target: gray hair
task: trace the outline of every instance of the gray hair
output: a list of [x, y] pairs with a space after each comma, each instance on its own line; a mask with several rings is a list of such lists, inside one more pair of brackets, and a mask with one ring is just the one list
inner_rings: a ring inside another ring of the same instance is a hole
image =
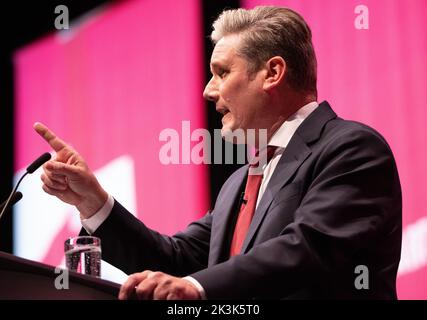
[[316, 85], [317, 77], [317, 63], [312, 41], [312, 36], [310, 28], [301, 16], [293, 10], [286, 8], [267, 6], [259, 6], [251, 10], [238, 9], [223, 11], [213, 24], [213, 30], [211, 36], [212, 41], [216, 44], [222, 37], [233, 34], [242, 34], [241, 45], [237, 52], [248, 60], [250, 73], [258, 71], [266, 61], [275, 56], [281, 56], [286, 62], [288, 71], [287, 82], [293, 89], [304, 92], [317, 93]]

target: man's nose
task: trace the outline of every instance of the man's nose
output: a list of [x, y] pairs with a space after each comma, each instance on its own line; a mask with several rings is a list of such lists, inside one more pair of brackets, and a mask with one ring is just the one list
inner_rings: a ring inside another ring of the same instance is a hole
[[218, 100], [219, 94], [217, 89], [215, 85], [214, 84], [213, 78], [211, 78], [211, 79], [206, 86], [203, 93], [203, 97], [207, 100], [216, 102]]

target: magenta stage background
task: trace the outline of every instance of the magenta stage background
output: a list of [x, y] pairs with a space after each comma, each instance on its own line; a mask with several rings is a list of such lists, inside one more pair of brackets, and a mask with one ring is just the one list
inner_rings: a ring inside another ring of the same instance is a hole
[[[172, 1], [143, 0], [122, 2], [91, 12], [69, 30], [53, 34], [19, 50], [15, 55], [16, 101], [16, 169], [19, 173], [37, 155], [50, 148], [33, 130], [31, 125], [36, 121], [42, 121], [65, 140], [69, 142], [82, 154], [108, 191], [150, 227], [169, 234], [185, 228], [188, 223], [203, 215], [209, 208], [209, 186], [207, 166], [190, 164], [164, 165], [159, 161], [159, 150], [166, 142], [158, 140], [162, 129], [171, 128], [181, 132], [181, 121], [189, 120], [193, 129], [205, 127], [205, 106], [202, 96], [204, 79], [202, 42], [203, 38], [199, 4], [198, 0]], [[55, 265], [63, 263], [63, 242], [68, 236], [77, 234], [80, 228], [78, 215], [73, 208], [40, 192], [41, 179], [32, 177], [22, 184], [24, 198], [17, 206], [14, 228], [15, 254]]]

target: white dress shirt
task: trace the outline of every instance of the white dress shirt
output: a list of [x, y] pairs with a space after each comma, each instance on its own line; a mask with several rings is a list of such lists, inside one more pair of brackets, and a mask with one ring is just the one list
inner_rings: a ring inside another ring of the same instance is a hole
[[[313, 101], [300, 108], [297, 112], [290, 116], [279, 128], [274, 134], [268, 144], [270, 146], [276, 146], [277, 148], [271, 160], [262, 168], [263, 172], [263, 179], [258, 194], [256, 207], [257, 207], [261, 199], [279, 161], [285, 149], [295, 132], [303, 121], [318, 107], [318, 103]], [[81, 220], [84, 229], [90, 234], [94, 233], [97, 228], [107, 219], [114, 205], [114, 199], [110, 194], [107, 200], [101, 209], [90, 218]], [[206, 299], [206, 295], [203, 288], [197, 280], [188, 276], [184, 278], [194, 284], [198, 289], [202, 299]]]

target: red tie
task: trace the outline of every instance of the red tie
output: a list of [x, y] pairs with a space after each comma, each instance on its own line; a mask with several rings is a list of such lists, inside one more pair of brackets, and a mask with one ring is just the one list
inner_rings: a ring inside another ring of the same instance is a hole
[[273, 146], [268, 146], [267, 149], [256, 154], [255, 161], [250, 164], [248, 174], [244, 195], [236, 224], [230, 249], [230, 256], [238, 255], [240, 252], [254, 214], [256, 206], [258, 194], [263, 178], [263, 172], [259, 165], [262, 154], [267, 161], [267, 163], [271, 160], [277, 147]]

